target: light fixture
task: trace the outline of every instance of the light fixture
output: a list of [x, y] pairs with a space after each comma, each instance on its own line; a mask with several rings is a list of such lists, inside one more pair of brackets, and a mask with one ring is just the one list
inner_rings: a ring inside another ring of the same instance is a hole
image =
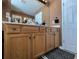
[[47, 0], [44, 2], [47, 3]]
[[37, 0], [44, 4], [48, 4], [48, 0]]
[[47, 2], [47, 0], [42, 0], [43, 2]]
[[24, 3], [26, 3], [28, 1], [26, 0], [20, 0]]
[[41, 0], [44, 1], [46, 0]]
[[46, 3], [49, 1], [45, 0], [41, 0]]

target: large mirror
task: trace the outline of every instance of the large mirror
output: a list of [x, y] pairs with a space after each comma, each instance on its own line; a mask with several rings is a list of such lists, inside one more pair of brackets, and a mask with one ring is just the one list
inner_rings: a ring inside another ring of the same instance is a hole
[[26, 23], [24, 24], [29, 23], [30, 25], [29, 21], [30, 23], [30, 20], [32, 20], [31, 24], [37, 24], [35, 25], [39, 24], [38, 25], [44, 24], [48, 26], [59, 25], [60, 25], [60, 23], [62, 18], [61, 15], [62, 17], [61, 8], [62, 10], [61, 5], [61, 0], [2, 0], [2, 20], [5, 21], [15, 22], [22, 23]]
[[14, 1], [16, 0], [11, 0], [11, 18], [12, 18], [11, 22], [15, 22], [28, 24], [35, 25], [35, 24], [38, 25], [44, 25], [49, 26], [50, 24], [49, 17], [50, 19], [49, 14], [49, 1], [47, 0], [18, 0]]

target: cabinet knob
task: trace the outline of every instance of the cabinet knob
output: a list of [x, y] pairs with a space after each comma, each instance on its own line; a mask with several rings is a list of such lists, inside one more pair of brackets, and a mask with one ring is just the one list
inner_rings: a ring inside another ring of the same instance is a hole
[[55, 35], [54, 32], [53, 35]]
[[16, 30], [16, 28], [11, 29], [14, 30]]
[[54, 37], [56, 35], [54, 32]]
[[31, 37], [28, 38], [31, 39]]
[[36, 38], [34, 35], [34, 40]]
[[59, 30], [57, 27], [56, 31], [58, 32]]
[[55, 37], [55, 32], [51, 35], [54, 35]]

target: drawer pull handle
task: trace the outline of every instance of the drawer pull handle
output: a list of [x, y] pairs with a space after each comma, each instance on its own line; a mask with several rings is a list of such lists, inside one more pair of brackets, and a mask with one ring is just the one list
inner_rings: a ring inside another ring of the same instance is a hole
[[36, 38], [34, 35], [34, 40]]
[[31, 37], [28, 38], [31, 39]]
[[13, 28], [13, 30], [16, 30], [16, 28]]
[[58, 32], [58, 28], [56, 31]]

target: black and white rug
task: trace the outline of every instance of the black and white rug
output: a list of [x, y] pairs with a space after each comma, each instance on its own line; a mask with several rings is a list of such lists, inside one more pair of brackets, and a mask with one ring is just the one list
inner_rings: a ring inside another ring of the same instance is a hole
[[[48, 59], [74, 59], [75, 55], [71, 53], [64, 51], [60, 49], [56, 49], [50, 52], [45, 55]], [[41, 58], [39, 59], [43, 59], [45, 58]]]

